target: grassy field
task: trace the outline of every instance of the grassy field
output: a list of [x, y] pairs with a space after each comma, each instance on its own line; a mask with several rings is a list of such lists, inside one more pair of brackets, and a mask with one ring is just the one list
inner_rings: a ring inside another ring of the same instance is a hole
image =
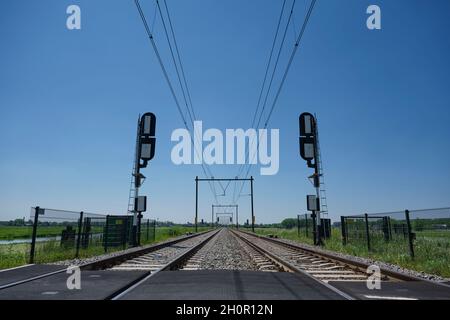
[[[32, 232], [32, 226], [0, 226], [0, 240], [4, 240], [23, 239], [31, 238]], [[39, 237], [54, 236], [61, 235], [61, 233], [64, 228], [63, 226], [40, 226], [38, 229], [37, 236]]]
[[[53, 241], [37, 242], [36, 245], [35, 263], [46, 263], [75, 258], [75, 248], [65, 248], [60, 246], [60, 241]], [[0, 245], [0, 269], [4, 269], [27, 264], [29, 260], [30, 244], [26, 243], [18, 244], [6, 244]], [[172, 227], [156, 227], [156, 233], [155, 242], [159, 242], [194, 231], [194, 227], [174, 226]], [[104, 249], [100, 240], [91, 242], [89, 248], [80, 250], [80, 256], [81, 258], [104, 254]], [[60, 235], [62, 228], [54, 226], [54, 228], [59, 230], [45, 230], [46, 235]], [[142, 244], [148, 244], [152, 243], [153, 237], [146, 242], [145, 231], [143, 229]], [[122, 247], [109, 248], [107, 252], [122, 250]], [[199, 232], [207, 230], [207, 227], [198, 227]], [[16, 234], [24, 234], [24, 230], [15, 230]]]
[[[438, 275], [443, 277], [450, 278], [450, 233], [445, 231], [428, 231], [416, 232], [416, 240], [414, 241], [415, 259], [410, 258], [408, 243], [405, 239], [399, 239], [387, 242], [380, 238], [372, 239], [372, 251], [368, 252], [367, 245], [365, 239], [358, 241], [353, 241], [345, 246], [342, 244], [340, 230], [333, 228], [331, 239], [326, 240], [324, 248], [330, 250], [373, 259], [389, 263], [393, 263], [412, 270]], [[304, 233], [297, 235], [297, 229], [255, 228], [256, 233], [264, 235], [274, 234], [279, 237], [313, 245], [312, 239], [306, 237]]]

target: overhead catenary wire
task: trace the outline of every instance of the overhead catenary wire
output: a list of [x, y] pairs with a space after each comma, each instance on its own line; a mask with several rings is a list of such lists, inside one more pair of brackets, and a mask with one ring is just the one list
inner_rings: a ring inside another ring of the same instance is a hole
[[273, 82], [277, 69], [281, 54], [283, 50], [284, 45], [289, 28], [289, 26], [292, 20], [292, 17], [294, 9], [296, 2], [296, 0], [294, 0], [292, 4], [292, 5], [284, 31], [283, 36], [277, 56], [269, 84], [264, 101], [260, 114], [256, 128], [257, 127], [258, 128], [265, 110], [267, 103], [270, 91], [272, 87]]
[[190, 104], [193, 117], [196, 119], [195, 111], [193, 107], [192, 101], [188, 84], [187, 85], [187, 80], [186, 78], [184, 69], [180, 54], [180, 51], [178, 47], [178, 43], [177, 43], [175, 34], [172, 22], [167, 4], [166, 0], [163, 0], [167, 15], [171, 32], [175, 47], [181, 71], [183, 78], [184, 83], [187, 90], [187, 94], [188, 98]]
[[[175, 50], [177, 56], [180, 69], [178, 69], [177, 60], [174, 55], [174, 51], [171, 43], [170, 38], [162, 11], [158, 0], [156, 0], [156, 4], [161, 18], [164, 30], [173, 62], [174, 64], [179, 83], [187, 111], [192, 124], [193, 124], [196, 119], [195, 111], [192, 102], [190, 91], [185, 74], [180, 52], [176, 38], [174, 29], [167, 4], [166, 0], [163, 0], [164, 4], [165, 11], [167, 16], [169, 26], [174, 44]], [[202, 166], [204, 170], [208, 171], [209, 176], [212, 178], [213, 174], [211, 170], [207, 165], [205, 170], [205, 167], [202, 162]], [[208, 183], [213, 186], [212, 190], [217, 203], [217, 193], [213, 182]], [[220, 181], [218, 182], [224, 193], [225, 191]], [[183, 84], [180, 75], [180, 70], [183, 80]], [[201, 139], [200, 134], [196, 135]], [[195, 130], [195, 126], [193, 126], [193, 131]], [[198, 155], [198, 150], [196, 152]]]
[[286, 2], [286, 0], [284, 0], [282, 6], [278, 21], [276, 30], [272, 44], [269, 57], [265, 71], [264, 77], [259, 95], [257, 104], [255, 112], [253, 118], [252, 122], [251, 127], [253, 127], [258, 113], [261, 100], [262, 96], [265, 86], [269, 69], [272, 61], [273, 54], [278, 36], [279, 31], [283, 15]]
[[[255, 123], [256, 117], [257, 117], [260, 105], [267, 79], [268, 74], [272, 60], [274, 51], [277, 41], [280, 28], [285, 7], [286, 3], [286, 0], [284, 0], [282, 4], [281, 11], [279, 16], [275, 33], [272, 43], [272, 46], [270, 52], [269, 57], [266, 68], [265, 67], [265, 72], [258, 99], [255, 111], [250, 128], [253, 128]], [[245, 166], [244, 164], [241, 164], [238, 171], [238, 177], [242, 172], [242, 171]], [[246, 159], [248, 156], [248, 149], [246, 153]]]
[[[268, 87], [267, 88], [264, 100], [257, 124], [255, 128], [259, 128], [264, 111], [266, 107], [269, 95], [277, 69], [286, 38], [288, 32], [296, 2], [295, 0], [292, 3], [290, 11], [286, 25], [284, 29], [283, 35], [278, 51], [276, 59], [271, 75]], [[277, 30], [273, 44], [275, 44], [278, 33], [279, 26], [277, 26]], [[245, 167], [245, 165], [240, 168], [238, 175], [242, 175], [241, 174]], [[249, 144], [249, 149], [253, 146], [254, 142], [253, 138]], [[283, 16], [284, 6], [280, 16], [279, 23], [281, 22], [282, 14]], [[246, 150], [246, 159], [249, 155], [249, 150]], [[269, 62], [271, 61], [273, 52], [271, 49], [271, 57], [269, 58]], [[268, 63], [266, 71], [269, 69], [270, 63]], [[266, 73], [264, 83], [267, 79], [267, 75]], [[251, 126], [254, 127], [254, 121]], [[258, 104], [259, 104], [261, 96], [258, 100], [259, 100]], [[246, 165], [250, 166], [250, 162]], [[261, 94], [263, 91], [261, 89]], [[258, 146], [259, 148], [259, 141]]]
[[150, 30], [144, 14], [140, 5], [139, 0], [134, 0], [142, 21], [144, 25], [146, 32], [151, 43], [159, 64], [163, 73], [164, 77], [171, 92], [173, 98], [175, 102], [179, 113], [182, 119], [184, 126], [188, 128], [186, 119], [181, 109], [178, 99], [176, 95], [172, 84], [169, 77], [166, 69], [163, 62], [158, 49], [154, 40], [152, 32]]
[[[174, 53], [166, 25], [160, 5], [158, 0], [156, 0], [157, 7], [159, 12], [167, 41], [171, 55], [174, 65], [178, 80], [182, 93], [185, 104], [191, 123], [194, 123], [194, 118], [187, 100], [185, 91], [188, 91], [188, 87], [184, 88], [180, 74], [179, 68], [178, 67], [178, 63], [182, 63], [180, 62], [181, 60], [179, 54], [177, 54], [179, 60], [177, 64], [177, 62], [175, 58]], [[174, 35], [173, 30], [172, 31], [172, 35]]]
[[[302, 26], [287, 65], [280, 84], [277, 90], [268, 115], [264, 123], [264, 129], [266, 129], [272, 116], [292, 63], [292, 62], [304, 33], [314, 7], [316, 0], [312, 0], [309, 9]], [[135, 0], [135, 2], [149, 38], [162, 70], [181, 117], [184, 125], [189, 132], [190, 130], [186, 118], [181, 109], [179, 101], [162, 60], [152, 34], [148, 26], [143, 12], [138, 0]], [[175, 45], [176, 52], [180, 65], [180, 69], [185, 87], [187, 88], [187, 83], [180, 57], [178, 47], [176, 43], [175, 36], [170, 18], [166, 1], [164, 2], [169, 21], [169, 25]], [[280, 49], [268, 89], [258, 121], [258, 128], [266, 107], [268, 97], [272, 85], [274, 74], [276, 70], [282, 45], [281, 44]], [[189, 91], [187, 90], [183, 96], [187, 110], [191, 121], [195, 118], [195, 114], [190, 112], [193, 111], [192, 102]], [[259, 98], [256, 112], [252, 122], [253, 126], [260, 106], [260, 102], [262, 98], [262, 92]], [[267, 79], [268, 69], [267, 69], [262, 88], [264, 89]], [[171, 52], [176, 69], [178, 70], [172, 47]], [[180, 72], [177, 70], [177, 74], [181, 88], [183, 88], [180, 77]], [[167, 26], [164, 27], [169, 44], [170, 42], [168, 35]], [[206, 170], [202, 162], [202, 169], [206, 177], [207, 175]], [[251, 168], [250, 164], [245, 175], [247, 178]], [[241, 190], [238, 195], [238, 199], [245, 184], [243, 182]], [[292, 8], [288, 23], [286, 27], [287, 28], [292, 15]], [[271, 50], [270, 63], [272, 60], [272, 54], [274, 49]], [[161, 8], [157, 2], [157, 4], [162, 17]], [[208, 166], [209, 175], [213, 176]], [[214, 197], [218, 195], [213, 191]], [[282, 42], [284, 44], [285, 33]], [[241, 173], [244, 167], [241, 167], [240, 172]], [[294, 0], [292, 5], [296, 4]], [[257, 150], [259, 147], [259, 140], [258, 145]], [[226, 190], [221, 186], [224, 191]]]
[[[272, 86], [279, 62], [281, 54], [282, 53], [286, 38], [292, 18], [296, 2], [296, 0], [293, 0], [289, 13], [288, 19], [284, 28], [282, 39], [278, 50], [277, 55], [274, 66], [272, 70], [270, 79], [268, 87], [267, 87], [265, 96], [261, 111], [259, 115], [258, 121], [256, 127], [257, 130], [260, 125], [263, 114], [267, 104], [268, 99]], [[279, 31], [279, 29], [284, 11], [284, 7], [285, 3], [283, 3], [282, 10], [278, 22], [277, 28], [273, 42], [270, 56], [269, 61], [266, 68], [266, 72], [263, 83], [265, 83], [267, 79], [267, 75], [272, 59], [273, 51], [275, 46]], [[247, 178], [253, 161], [256, 155], [254, 152], [253, 157], [251, 162], [249, 158], [249, 163], [240, 167], [238, 174], [239, 177], [247, 166], [247, 169], [245, 174], [245, 178]], [[246, 160], [249, 156], [249, 149], [253, 147], [254, 143], [255, 143], [253, 138], [249, 143], [249, 147], [246, 151]], [[261, 89], [260, 95], [258, 99], [258, 108], [261, 100], [264, 87], [264, 85]], [[245, 185], [244, 181], [238, 194], [238, 200]], [[259, 148], [259, 143], [261, 136], [260, 134], [257, 144], [257, 151]], [[254, 120], [252, 123], [252, 128], [254, 125]]]
[[[283, 87], [291, 66], [296, 53], [297, 52], [307, 26], [314, 8], [315, 4], [317, 0], [312, 0], [309, 7], [308, 11], [305, 17], [301, 28], [293, 48], [282, 78], [281, 82], [279, 86], [267, 117], [264, 124], [264, 129], [266, 129], [272, 116], [277, 103], [278, 99]], [[247, 178], [249, 173], [251, 169], [251, 165], [249, 165], [246, 173], [245, 178]], [[245, 181], [238, 195], [238, 200], [239, 198], [245, 183]], [[258, 141], [258, 147], [259, 145], [259, 139]]]
[[302, 25], [302, 27], [298, 36], [297, 41], [296, 41], [292, 52], [287, 66], [284, 73], [282, 80], [278, 89], [276, 95], [265, 123], [264, 127], [267, 128], [269, 122], [272, 115], [273, 111], [274, 110], [280, 94], [283, 87], [291, 66], [292, 62], [299, 47], [300, 42], [302, 39], [313, 10], [316, 2], [318, 0], [312, 0], [309, 9]]
[[[136, 6], [143, 24], [146, 32], [156, 56], [166, 81], [176, 105], [178, 111], [182, 120], [183, 124], [188, 131], [190, 131], [189, 127], [187, 123], [186, 118], [181, 109], [181, 107], [173, 86], [170, 79], [167, 71], [165, 67], [160, 54], [152, 33], [149, 27], [144, 13], [140, 4], [139, 0], [133, 0]], [[217, 203], [218, 203], [217, 196], [213, 186], [209, 185]], [[204, 165], [202, 162], [202, 169], [205, 176], [208, 176]], [[191, 142], [196, 145], [193, 140], [192, 135], [191, 136]], [[197, 153], [198, 155], [198, 149], [194, 148]]]

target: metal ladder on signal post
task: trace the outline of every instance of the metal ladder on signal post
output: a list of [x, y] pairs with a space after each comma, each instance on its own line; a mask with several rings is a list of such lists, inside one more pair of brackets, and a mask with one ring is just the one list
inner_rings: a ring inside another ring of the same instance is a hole
[[[139, 141], [138, 133], [137, 131], [136, 140], [136, 144], [135, 151], [133, 159], [133, 166], [131, 175], [131, 179], [129, 192], [128, 203], [127, 211], [127, 215], [132, 215], [134, 214], [135, 198], [135, 190], [136, 192], [135, 185], [135, 172], [137, 163], [136, 162], [137, 153], [137, 149]], [[139, 120], [140, 116], [139, 114], [137, 129], [138, 132], [139, 130]]]
[[134, 182], [135, 179], [134, 178], [135, 166], [133, 166], [133, 170], [132, 172], [130, 185], [128, 201], [127, 214], [128, 215], [132, 215], [134, 212], [134, 195], [135, 191]]
[[316, 125], [317, 129], [316, 131], [317, 147], [319, 176], [319, 187], [320, 207], [320, 213], [328, 216], [328, 209], [326, 191], [324, 176], [324, 172], [323, 167], [321, 151], [320, 144], [319, 133], [316, 114], [315, 116], [316, 120]]

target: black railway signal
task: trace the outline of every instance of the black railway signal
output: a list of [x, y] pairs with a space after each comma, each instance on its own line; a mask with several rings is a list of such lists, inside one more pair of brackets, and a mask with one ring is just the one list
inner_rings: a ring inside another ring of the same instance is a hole
[[147, 162], [154, 158], [156, 140], [155, 136], [156, 118], [154, 114], [150, 112], [144, 114], [141, 118], [140, 122], [139, 137], [139, 156], [143, 163], [139, 163], [139, 167], [143, 168], [147, 167]]
[[134, 179], [134, 212], [132, 236], [132, 242], [134, 246], [140, 245], [140, 237], [138, 233], [140, 234], [140, 224], [142, 216], [142, 212], [145, 212], [147, 208], [147, 198], [144, 196], [139, 196], [139, 189], [141, 186], [145, 177], [139, 170], [147, 167], [149, 161], [154, 158], [156, 140], [155, 135], [156, 121], [156, 117], [153, 113], [149, 112], [142, 115], [138, 121], [136, 153], [135, 163], [133, 175]]
[[299, 122], [300, 136], [299, 140], [300, 146], [300, 154], [303, 159], [307, 161], [308, 167], [314, 168], [314, 164], [312, 164], [312, 160], [316, 161], [316, 123], [315, 119], [313, 115], [309, 113], [302, 113], [299, 118]]
[[316, 190], [316, 196], [312, 195], [307, 196], [307, 206], [309, 211], [312, 211], [312, 217], [316, 222], [314, 228], [314, 238], [315, 244], [322, 244], [321, 236], [319, 231], [321, 222], [320, 217], [320, 193], [319, 189], [320, 185], [320, 176], [318, 159], [317, 126], [315, 117], [310, 113], [301, 113], [299, 120], [299, 127], [300, 135], [299, 139], [300, 151], [300, 156], [306, 161], [309, 168], [314, 168], [314, 174], [308, 178], [313, 178], [313, 183]]

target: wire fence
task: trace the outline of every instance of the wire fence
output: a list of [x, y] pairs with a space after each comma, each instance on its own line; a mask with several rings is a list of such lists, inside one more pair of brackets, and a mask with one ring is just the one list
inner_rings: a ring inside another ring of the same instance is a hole
[[[30, 213], [30, 219], [28, 224], [31, 228], [29, 246], [29, 263], [41, 263], [90, 256], [125, 249], [133, 245], [133, 216], [127, 215], [107, 215], [45, 208], [33, 207]], [[156, 224], [154, 220], [147, 219], [140, 221], [137, 231], [138, 244], [155, 242]]]
[[298, 215], [297, 218], [297, 233], [299, 237], [303, 235], [307, 238], [309, 238], [313, 237], [314, 223], [313, 218], [312, 220], [311, 215], [307, 214], [303, 214], [305, 215]]
[[139, 233], [140, 235], [140, 243], [143, 244], [151, 243], [156, 241], [156, 220], [146, 219], [141, 222], [141, 229]]
[[344, 245], [358, 245], [367, 247], [367, 250], [371, 252], [385, 252], [389, 254], [396, 254], [401, 255], [409, 252], [410, 257], [414, 258], [417, 253], [424, 255], [433, 254], [434, 257], [441, 255], [450, 255], [450, 208], [439, 208], [437, 209], [414, 210], [347, 216], [341, 216], [341, 229], [342, 241]]

